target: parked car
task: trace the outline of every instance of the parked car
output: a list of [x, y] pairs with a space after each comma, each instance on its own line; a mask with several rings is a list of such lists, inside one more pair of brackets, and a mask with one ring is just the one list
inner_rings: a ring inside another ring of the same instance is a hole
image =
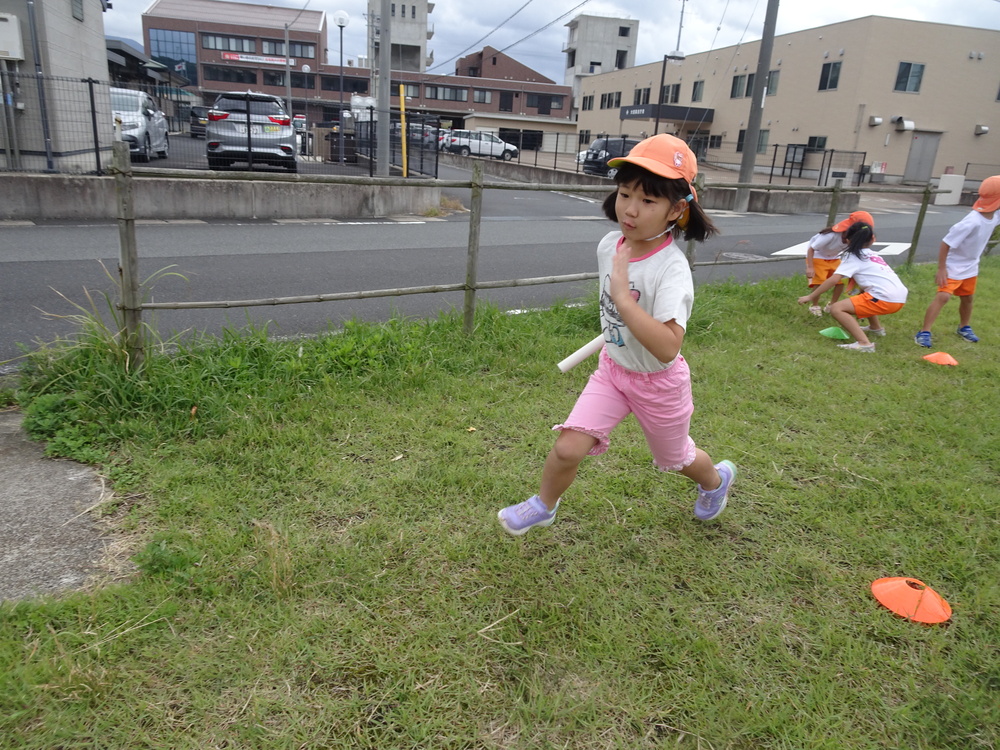
[[161, 158], [167, 158], [169, 150], [169, 137], [167, 120], [164, 114], [149, 95], [144, 92], [112, 87], [110, 91], [111, 104], [115, 125], [122, 140], [128, 143], [131, 157], [141, 162], [148, 162], [153, 151]]
[[616, 175], [617, 169], [609, 168], [606, 163], [611, 159], [625, 156], [640, 141], [633, 139], [629, 139], [623, 136], [602, 136], [592, 142], [583, 161], [582, 172], [589, 174], [606, 176], [612, 178]]
[[206, 132], [206, 152], [209, 168], [214, 170], [227, 168], [235, 162], [245, 162], [251, 166], [263, 164], [285, 168], [290, 172], [298, 172], [296, 134], [290, 117], [285, 111], [283, 102], [279, 97], [259, 92], [245, 91], [220, 94], [209, 111]]
[[196, 105], [191, 107], [189, 118], [189, 128], [191, 138], [205, 137], [206, 132], [208, 107]]
[[446, 150], [450, 141], [450, 137], [452, 132], [451, 129], [442, 128], [438, 130], [437, 137], [437, 146], [438, 150]]
[[449, 151], [465, 156], [473, 155], [482, 156], [488, 156], [507, 161], [518, 156], [518, 148], [511, 144], [507, 143], [491, 133], [478, 131], [460, 130], [453, 130], [448, 139], [447, 147]]

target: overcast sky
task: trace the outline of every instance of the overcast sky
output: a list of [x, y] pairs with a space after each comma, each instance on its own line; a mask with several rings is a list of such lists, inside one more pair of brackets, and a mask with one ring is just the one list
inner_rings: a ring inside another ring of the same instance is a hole
[[[632, 18], [640, 21], [636, 65], [662, 60], [663, 55], [677, 48], [678, 33], [681, 51], [692, 54], [761, 38], [767, 0], [514, 0], [492, 3], [475, 0], [437, 0], [429, 22], [436, 34], [427, 44], [436, 59], [431, 72], [442, 74], [454, 73], [454, 59], [491, 45], [559, 83], [563, 83], [565, 57], [561, 50], [567, 38], [566, 23], [579, 14]], [[1000, 0], [819, 0], [785, 0], [778, 7], [777, 35], [871, 15], [935, 22], [1000, 30]], [[312, 0], [296, 2], [275, 1], [264, 4], [326, 11], [329, 30], [329, 63], [339, 62], [339, 33], [331, 14], [339, 9], [348, 12], [351, 21], [344, 31], [344, 63], [366, 53], [365, 17], [367, 0]], [[125, 37], [142, 43], [141, 14], [152, 4], [152, 0], [113, 0], [113, 8], [105, 14], [105, 35]]]

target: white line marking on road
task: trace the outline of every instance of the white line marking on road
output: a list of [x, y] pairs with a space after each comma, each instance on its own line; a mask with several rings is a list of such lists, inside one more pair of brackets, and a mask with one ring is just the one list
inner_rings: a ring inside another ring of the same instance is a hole
[[[880, 255], [900, 255], [906, 252], [910, 248], [910, 243], [901, 243], [897, 242], [887, 243], [883, 243], [875, 242], [872, 249]], [[773, 253], [772, 256], [798, 256], [805, 257], [809, 246], [809, 240]]]

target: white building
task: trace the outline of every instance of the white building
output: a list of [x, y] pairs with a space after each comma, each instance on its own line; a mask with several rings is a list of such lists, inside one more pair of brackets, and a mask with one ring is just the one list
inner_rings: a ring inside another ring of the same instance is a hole
[[[1000, 31], [872, 16], [775, 36], [763, 107], [758, 153], [769, 162], [776, 143], [779, 167], [789, 152], [808, 160], [830, 150], [856, 152], [863, 167], [887, 182], [925, 183], [949, 171], [977, 179], [1000, 172]], [[760, 47], [760, 40], [688, 56], [683, 61], [659, 62], [583, 78], [578, 125], [582, 139], [591, 134], [627, 134], [634, 137], [668, 131], [697, 144], [709, 158], [728, 149], [738, 153], [745, 135]]]
[[639, 24], [639, 20], [589, 15], [579, 15], [566, 24], [568, 31], [567, 41], [563, 50], [566, 56], [564, 84], [573, 87], [573, 120], [578, 115], [580, 94], [585, 78], [603, 73], [634, 67]]

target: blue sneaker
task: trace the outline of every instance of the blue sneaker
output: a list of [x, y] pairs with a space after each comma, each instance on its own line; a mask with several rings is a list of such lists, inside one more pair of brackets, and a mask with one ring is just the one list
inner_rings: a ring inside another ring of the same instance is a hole
[[505, 530], [510, 534], [516, 536], [522, 535], [534, 527], [546, 527], [554, 522], [559, 504], [558, 500], [555, 509], [549, 511], [540, 497], [536, 495], [523, 502], [502, 509], [498, 514], [498, 519]]
[[720, 486], [713, 490], [706, 490], [698, 485], [698, 496], [694, 508], [694, 513], [697, 518], [703, 521], [712, 520], [722, 513], [726, 506], [728, 492], [735, 479], [737, 472], [736, 466], [727, 459], [714, 466], [722, 479]]
[[914, 340], [917, 344], [928, 349], [932, 346], [930, 331], [924, 331], [920, 331], [915, 335]]
[[964, 339], [974, 343], [979, 341], [979, 337], [974, 333], [972, 328], [968, 325], [957, 328], [957, 334]]

